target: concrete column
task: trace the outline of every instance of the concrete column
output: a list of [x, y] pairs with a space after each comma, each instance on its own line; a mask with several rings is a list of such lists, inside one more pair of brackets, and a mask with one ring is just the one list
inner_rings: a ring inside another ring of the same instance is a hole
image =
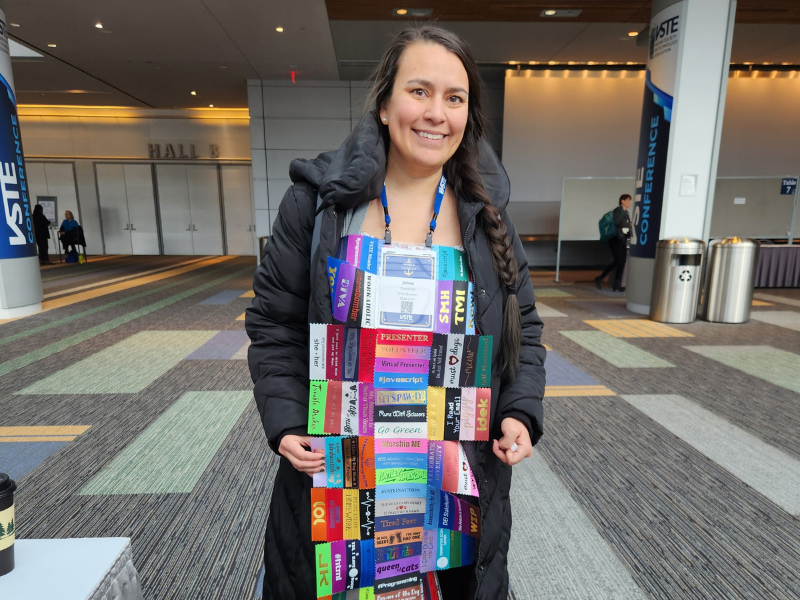
[[33, 207], [30, 200], [18, 120], [8, 41], [5, 13], [0, 8], [0, 85], [0, 158], [0, 192], [3, 210], [0, 216], [0, 319], [18, 317], [39, 312], [42, 306], [43, 293], [33, 226]]
[[649, 314], [656, 241], [660, 239], [675, 237], [706, 239], [711, 216], [735, 14], [736, 0], [653, 0], [647, 73], [636, 175], [637, 189], [632, 209], [634, 228], [628, 267], [626, 292], [628, 309], [641, 314]]

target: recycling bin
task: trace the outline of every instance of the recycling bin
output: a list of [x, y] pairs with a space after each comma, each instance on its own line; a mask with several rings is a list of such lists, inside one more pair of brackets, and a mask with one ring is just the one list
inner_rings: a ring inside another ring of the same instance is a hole
[[702, 273], [703, 258], [705, 245], [703, 241], [684, 238], [671, 238], [657, 242], [650, 308], [650, 318], [656, 321], [670, 323], [690, 323], [696, 319], [698, 302]]
[[731, 323], [743, 323], [748, 321], [750, 317], [760, 246], [759, 241], [734, 237], [730, 237], [722, 240], [716, 240], [709, 243], [705, 269], [703, 290], [700, 302], [700, 317], [710, 322]]
[[264, 253], [270, 236], [262, 236], [258, 238], [259, 246], [259, 264], [262, 259], [263, 261]]

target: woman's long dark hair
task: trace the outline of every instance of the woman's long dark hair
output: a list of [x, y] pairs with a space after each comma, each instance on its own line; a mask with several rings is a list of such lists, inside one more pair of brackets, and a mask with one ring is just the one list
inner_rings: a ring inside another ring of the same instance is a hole
[[[454, 154], [444, 167], [444, 172], [455, 194], [483, 204], [481, 220], [487, 236], [494, 266], [502, 284], [516, 292], [517, 286], [518, 267], [510, 237], [497, 209], [487, 194], [478, 167], [479, 144], [484, 136], [487, 127], [481, 104], [483, 84], [473, 57], [466, 42], [452, 32], [436, 26], [423, 26], [406, 29], [395, 35], [376, 72], [373, 87], [365, 105], [380, 124], [379, 111], [391, 96], [400, 61], [406, 48], [415, 43], [431, 43], [440, 45], [458, 57], [466, 70], [469, 84], [468, 117], [462, 142]], [[516, 293], [508, 294], [503, 313], [503, 322], [498, 359], [501, 373], [505, 376], [514, 379], [518, 368], [521, 338], [520, 311]], [[387, 150], [389, 146], [389, 131], [387, 126], [381, 124], [381, 130]]]

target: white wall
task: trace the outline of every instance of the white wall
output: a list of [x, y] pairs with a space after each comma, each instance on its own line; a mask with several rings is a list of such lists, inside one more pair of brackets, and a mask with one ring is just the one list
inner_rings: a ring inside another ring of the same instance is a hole
[[[178, 144], [184, 144], [184, 151], [188, 153], [190, 144], [194, 144], [196, 152], [201, 158], [196, 162], [234, 162], [246, 165], [250, 160], [249, 116], [247, 109], [210, 109], [156, 110], [113, 107], [23, 106], [19, 107], [20, 125], [26, 161], [32, 163], [73, 163], [81, 221], [85, 233], [90, 254], [98, 254], [102, 252], [100, 215], [94, 169], [94, 162], [103, 160], [150, 161], [148, 144], [160, 144], [163, 155], [166, 143], [172, 143], [177, 152]], [[39, 195], [54, 194], [46, 188], [46, 182], [42, 181], [38, 183]], [[211, 160], [209, 144], [215, 144], [219, 151], [219, 158]], [[63, 202], [59, 199], [59, 223], [63, 216]]]
[[[542, 227], [537, 231], [519, 233], [557, 233], [562, 181], [564, 177], [629, 177], [634, 175], [644, 86], [644, 79], [557, 77], [511, 77], [506, 79], [505, 107], [503, 137], [503, 161], [511, 180], [513, 202], [536, 203], [524, 209], [535, 211]], [[770, 175], [788, 175], [800, 172], [800, 78], [729, 78], [717, 176]]]
[[289, 163], [296, 158], [315, 158], [319, 153], [337, 149], [363, 115], [363, 101], [367, 84], [360, 82], [315, 81], [299, 82], [248, 80], [248, 100], [250, 109], [250, 131], [257, 234], [261, 236], [269, 235], [281, 201], [291, 182], [289, 178]]

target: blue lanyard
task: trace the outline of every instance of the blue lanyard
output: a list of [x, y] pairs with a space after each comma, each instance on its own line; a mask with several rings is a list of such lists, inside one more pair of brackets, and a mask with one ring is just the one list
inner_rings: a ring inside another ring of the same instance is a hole
[[[437, 220], [441, 207], [446, 188], [447, 178], [443, 173], [437, 188], [434, 203], [434, 210], [432, 219], [430, 223], [430, 229], [426, 237], [426, 247], [432, 247], [432, 237], [437, 225]], [[390, 227], [391, 219], [389, 214], [385, 183], [381, 192], [381, 202], [383, 207], [385, 222], [385, 234], [384, 238], [386, 244], [391, 244], [391, 236]]]

